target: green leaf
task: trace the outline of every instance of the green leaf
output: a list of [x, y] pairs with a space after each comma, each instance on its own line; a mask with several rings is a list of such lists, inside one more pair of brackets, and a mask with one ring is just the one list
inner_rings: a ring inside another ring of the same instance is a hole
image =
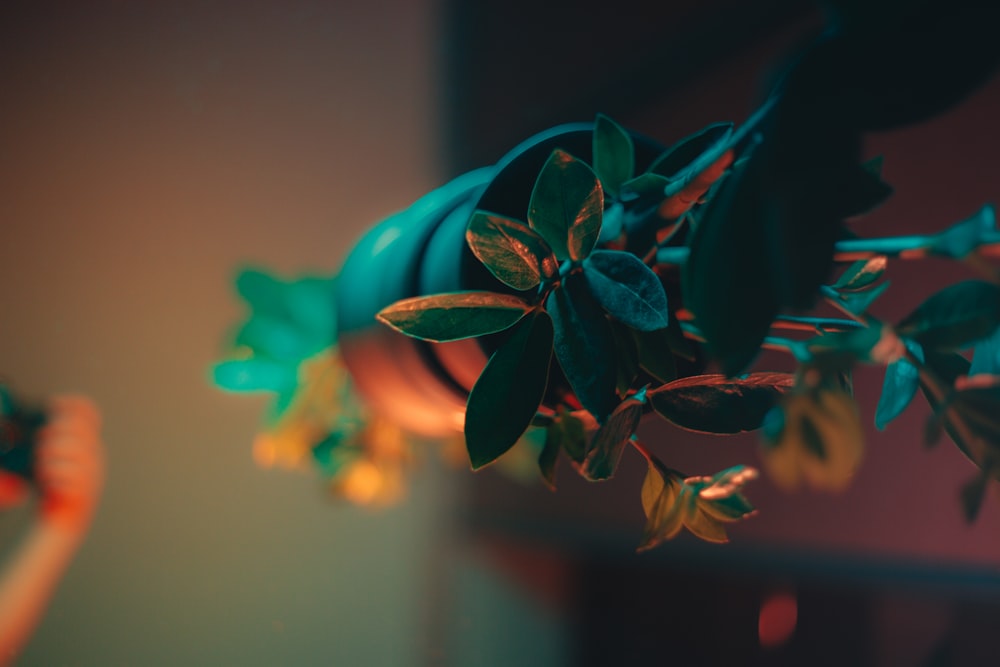
[[615, 320], [610, 321], [615, 338], [615, 354], [617, 377], [616, 387], [619, 395], [623, 397], [628, 394], [634, 381], [638, 378], [640, 370], [638, 345], [632, 330]]
[[283, 294], [285, 285], [267, 273], [259, 269], [247, 268], [239, 272], [235, 281], [238, 294], [244, 299], [255, 313], [274, 316], [283, 317], [285, 313]]
[[592, 251], [599, 237], [604, 204], [603, 190], [599, 181], [588, 165], [562, 150], [556, 149], [552, 153], [539, 174], [533, 188], [529, 204], [528, 224], [543, 237], [560, 261], [568, 260], [581, 261]]
[[725, 141], [731, 136], [734, 124], [727, 122], [711, 124], [701, 130], [678, 141], [654, 161], [647, 170], [648, 173], [665, 176], [673, 180], [678, 177], [700, 157], [713, 148], [717, 149], [712, 155], [712, 159], [707, 161], [708, 165], [722, 154], [719, 148], [725, 145]]
[[703, 540], [714, 543], [725, 543], [729, 540], [722, 522], [706, 511], [695, 495], [691, 494], [684, 496], [690, 504], [693, 499], [693, 507], [687, 508], [684, 524], [691, 533]]
[[[972, 386], [956, 391], [949, 404], [949, 417], [956, 413], [960, 415], [974, 435], [982, 440], [982, 447], [985, 451], [1000, 453], [1000, 376], [992, 378], [994, 383], [980, 386]], [[992, 457], [987, 453], [977, 459], [980, 464]]]
[[793, 376], [786, 373], [755, 373], [745, 377], [729, 378], [723, 375], [702, 375], [682, 378], [648, 391], [648, 398], [654, 410], [665, 419], [685, 429], [703, 433], [732, 434], [754, 430], [760, 427], [765, 416], [793, 385]]
[[900, 334], [911, 338], [925, 348], [948, 349], [957, 349], [989, 336], [1000, 324], [1000, 286], [982, 281], [971, 280], [952, 285], [930, 297], [896, 327]]
[[608, 479], [614, 475], [625, 446], [633, 435], [640, 422], [643, 410], [643, 403], [633, 398], [628, 398], [620, 403], [607, 420], [600, 427], [594, 437], [582, 466], [583, 476], [592, 481], [599, 481]]
[[601, 230], [599, 235], [598, 244], [618, 242], [624, 230], [624, 224], [625, 210], [623, 204], [619, 202], [612, 202], [605, 210], [603, 214]]
[[483, 211], [476, 211], [469, 221], [466, 236], [469, 247], [475, 255], [494, 276], [514, 289], [525, 290], [534, 288], [543, 280], [550, 280], [558, 274], [559, 267], [555, 256], [543, 238], [522, 222]]
[[641, 490], [641, 498], [644, 511], [647, 518], [643, 536], [637, 550], [642, 552], [653, 548], [677, 535], [683, 526], [683, 507], [693, 491], [683, 483], [679, 476], [663, 467], [662, 463], [655, 459], [647, 459], [648, 469]]
[[983, 470], [980, 474], [976, 475], [971, 481], [963, 485], [960, 494], [964, 515], [967, 522], [971, 524], [976, 520], [982, 505], [990, 478], [990, 474], [988, 470]]
[[670, 179], [662, 175], [646, 172], [625, 182], [621, 187], [620, 197], [622, 201], [629, 202], [642, 198], [659, 199], [665, 198], [665, 188], [671, 183]]
[[579, 275], [571, 275], [551, 292], [546, 302], [546, 309], [552, 317], [555, 330], [554, 351], [566, 378], [583, 407], [601, 422], [616, 407], [619, 401], [616, 393], [617, 375], [613, 357], [609, 357], [608, 352], [615, 347], [614, 333], [602, 310], [596, 303]]
[[735, 170], [707, 207], [690, 240], [690, 254], [682, 269], [683, 304], [694, 314], [695, 324], [704, 336], [709, 354], [719, 362], [725, 375], [736, 375], [742, 372], [757, 355], [775, 317], [779, 310], [767, 231], [768, 220], [762, 198], [763, 176], [756, 164], [751, 162], [743, 169]]
[[577, 463], [582, 463], [586, 455], [587, 444], [585, 428], [582, 421], [561, 406], [552, 422], [547, 428], [548, 436], [551, 440], [556, 441], [572, 460]]
[[840, 292], [848, 292], [861, 291], [867, 289], [883, 275], [887, 266], [887, 257], [883, 255], [878, 255], [866, 260], [858, 260], [849, 266], [832, 286], [836, 290]]
[[637, 343], [640, 367], [661, 383], [668, 383], [677, 378], [677, 366], [672, 347], [669, 329], [662, 329], [646, 332], [632, 330]]
[[[882, 430], [893, 420], [900, 415], [910, 403], [915, 395], [919, 386], [919, 370], [904, 357], [887, 365], [881, 395], [876, 409], [875, 422], [877, 430]], [[905, 345], [918, 360], [924, 361], [923, 352], [919, 345], [909, 340], [904, 340]]]
[[234, 338], [234, 344], [238, 346], [246, 346], [252, 350], [256, 356], [261, 356], [284, 362], [297, 362], [319, 351], [322, 347], [317, 348], [309, 343], [296, 328], [284, 320], [263, 316], [253, 316], [243, 326]]
[[962, 259], [978, 247], [989, 233], [996, 230], [996, 224], [994, 210], [991, 205], [985, 205], [974, 215], [935, 235], [930, 250], [934, 254], [957, 259]]
[[861, 215], [871, 211], [890, 197], [893, 193], [893, 188], [886, 183], [868, 167], [860, 164], [857, 168], [845, 171], [840, 193], [841, 199], [837, 204], [837, 213], [842, 217], [852, 217]]
[[536, 309], [517, 326], [510, 337], [492, 356], [470, 392], [466, 409], [465, 436], [472, 467], [478, 469], [492, 462], [512, 447], [531, 423], [545, 392], [552, 351], [553, 331], [552, 322], [546, 313]]
[[583, 263], [584, 269], [583, 273], [593, 295], [608, 314], [632, 328], [641, 331], [649, 331], [666, 328], [668, 324], [667, 296], [661, 282], [654, 272], [637, 257], [629, 252], [610, 250], [595, 250]]
[[863, 453], [864, 435], [857, 407], [852, 397], [842, 390], [823, 389], [790, 392], [773, 413], [767, 416], [762, 432], [764, 439], [763, 463], [769, 477], [778, 485], [790, 490], [796, 488], [804, 481], [813, 488], [832, 491], [841, 491], [848, 485], [860, 463]]
[[334, 302], [335, 280], [331, 278], [306, 277], [296, 281], [289, 285], [284, 296], [285, 306], [294, 325], [311, 343], [313, 348], [317, 351], [333, 345], [336, 338], [336, 323]]
[[884, 165], [884, 157], [880, 155], [872, 158], [862, 163], [861, 167], [874, 176], [881, 178]]
[[849, 312], [855, 315], [861, 315], [867, 312], [871, 305], [888, 289], [890, 282], [887, 280], [877, 285], [859, 292], [842, 292], [837, 295], [837, 300], [842, 307]]
[[492, 292], [469, 291], [449, 293], [403, 299], [388, 306], [377, 314], [377, 319], [398, 331], [412, 337], [433, 342], [441, 342], [476, 337], [505, 330], [520, 320], [529, 311], [530, 306], [518, 297]]
[[879, 323], [873, 323], [867, 326], [861, 326], [843, 331], [825, 333], [807, 341], [807, 347], [814, 356], [826, 354], [828, 360], [835, 360], [839, 363], [849, 363], [855, 361], [882, 361], [874, 358], [883, 354], [883, 348], [898, 346], [898, 353], [902, 353], [902, 344], [892, 328]]
[[594, 169], [605, 191], [617, 196], [623, 183], [631, 178], [634, 170], [634, 146], [630, 135], [618, 124], [603, 114], [597, 114], [593, 138], [593, 163]]
[[559, 453], [561, 446], [560, 440], [562, 436], [560, 429], [553, 429], [549, 427], [546, 431], [545, 445], [539, 455], [538, 460], [539, 469], [542, 477], [546, 485], [552, 490], [556, 490], [555, 476]]
[[297, 366], [271, 360], [251, 358], [252, 359], [225, 361], [215, 364], [212, 370], [212, 380], [217, 387], [234, 392], [245, 392], [268, 391], [278, 392], [292, 388], [298, 383]]
[[1000, 327], [998, 327], [991, 336], [982, 340], [975, 345], [971, 365], [968, 372], [969, 375], [987, 374], [1000, 375]]

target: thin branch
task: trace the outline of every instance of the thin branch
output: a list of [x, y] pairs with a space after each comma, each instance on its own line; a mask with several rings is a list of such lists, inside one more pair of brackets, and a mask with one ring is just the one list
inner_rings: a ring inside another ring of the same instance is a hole
[[[870, 258], [881, 255], [901, 259], [920, 259], [930, 255], [936, 235], [915, 235], [909, 236], [862, 239], [850, 239], [837, 242], [835, 246], [834, 260], [840, 262], [848, 262]], [[982, 243], [972, 252], [977, 256], [1000, 258], [1000, 232], [992, 232], [984, 234]], [[660, 249], [657, 253], [657, 262], [661, 264], [681, 265], [686, 262], [690, 252], [688, 247], [671, 247]]]

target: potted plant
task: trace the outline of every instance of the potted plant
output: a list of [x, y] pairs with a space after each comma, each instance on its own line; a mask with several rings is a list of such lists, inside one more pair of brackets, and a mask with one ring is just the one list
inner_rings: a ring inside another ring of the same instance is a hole
[[[265, 389], [279, 393], [274, 432], [286, 435], [297, 460], [308, 454], [345, 494], [366, 490], [364, 472], [401, 471], [406, 464], [405, 432], [431, 438], [459, 431], [473, 470], [492, 464], [526, 436], [538, 444], [538, 468], [550, 486], [560, 456], [590, 481], [610, 478], [627, 449], [642, 455], [649, 467], [640, 494], [648, 522], [639, 548], [651, 548], [686, 528], [704, 540], [726, 541], [725, 525], [754, 513], [742, 491], [757, 469], [741, 465], [709, 476], [680, 473], [634, 433], [644, 415], [652, 413], [684, 429], [718, 435], [761, 430], [762, 467], [780, 486], [843, 489], [862, 459], [863, 433], [850, 375], [856, 364], [881, 364], [887, 370], [874, 418], [880, 429], [900, 414], [920, 391], [932, 407], [926, 440], [947, 434], [978, 469], [961, 494], [966, 517], [974, 519], [989, 481], [1000, 476], [1000, 272], [990, 260], [1000, 256], [1000, 234], [990, 205], [936, 234], [861, 238], [847, 222], [880, 205], [893, 191], [881, 178], [881, 161], [860, 159], [863, 134], [922, 120], [952, 106], [991, 74], [998, 50], [968, 37], [983, 29], [971, 2], [959, 19], [937, 20], [930, 3], [869, 8], [842, 2], [836, 26], [798, 55], [760, 108], [744, 124], [714, 123], [667, 148], [629, 131], [602, 114], [591, 123], [559, 127], [528, 140], [490, 168], [466, 174], [376, 227], [353, 250], [336, 279], [283, 283], [249, 271], [237, 283], [255, 314], [235, 339], [247, 358], [226, 361], [215, 368], [215, 383], [232, 390]], [[885, 322], [870, 309], [889, 287], [884, 277], [890, 259], [919, 259], [928, 255], [966, 262], [982, 277], [943, 287], [901, 321]], [[797, 364], [794, 374], [755, 369], [759, 351], [766, 348], [784, 350]], [[957, 68], [925, 66], [924, 38], [932, 27]], [[335, 301], [338, 321], [308, 322]], [[816, 315], [817, 304], [835, 307], [838, 317]], [[348, 382], [367, 402], [354, 403]]]

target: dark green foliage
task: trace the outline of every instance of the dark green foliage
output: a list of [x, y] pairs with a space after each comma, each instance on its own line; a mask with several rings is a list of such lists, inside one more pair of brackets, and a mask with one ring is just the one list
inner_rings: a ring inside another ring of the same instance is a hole
[[653, 408], [660, 416], [685, 429], [698, 432], [718, 434], [732, 434], [754, 430], [760, 427], [766, 414], [773, 408], [782, 395], [793, 386], [793, 376], [785, 373], [756, 373], [745, 377], [731, 378], [721, 375], [705, 375], [682, 378], [648, 391], [648, 398]]
[[592, 481], [606, 480], [614, 475], [625, 446], [637, 428], [642, 415], [644, 402], [641, 398], [631, 397], [621, 402], [597, 431], [588, 450], [581, 469], [585, 477]]
[[538, 459], [539, 470], [546, 485], [552, 490], [556, 489], [555, 475], [560, 449], [559, 430], [554, 437], [552, 430], [547, 428], [544, 447], [540, 453]]
[[472, 467], [476, 469], [492, 462], [512, 447], [531, 423], [545, 392], [552, 350], [553, 332], [552, 321], [545, 312], [536, 309], [517, 326], [508, 340], [493, 354], [469, 395], [466, 412], [465, 437]]
[[561, 150], [555, 149], [538, 176], [531, 194], [528, 212], [528, 224], [546, 241], [560, 261], [566, 260], [581, 261], [591, 252], [599, 237], [604, 204], [603, 191], [597, 177], [588, 165]]
[[775, 294], [773, 265], [771, 261], [761, 182], [763, 176], [753, 164], [730, 175], [726, 184], [708, 205], [690, 241], [690, 255], [683, 268], [682, 283], [685, 306], [695, 315], [695, 324], [705, 337], [709, 354], [718, 361], [727, 375], [736, 375], [742, 372], [758, 354], [762, 342], [779, 310], [779, 304]]
[[994, 210], [991, 205], [985, 205], [974, 215], [935, 235], [930, 251], [935, 254], [956, 259], [962, 259], [984, 242], [988, 233], [996, 231], [996, 226]]
[[945, 350], [961, 348], [989, 336], [1000, 324], [1000, 286], [982, 281], [965, 281], [945, 288], [928, 299], [896, 326], [901, 335], [911, 338], [925, 348], [933, 348]]
[[[721, 150], [733, 133], [733, 123], [726, 122], [710, 124], [701, 130], [678, 141], [654, 161], [646, 172], [667, 177], [672, 181], [685, 178], [690, 171], [703, 165], [696, 162], [701, 158], [706, 166], [721, 156]], [[709, 151], [714, 148], [714, 152]]]
[[593, 167], [604, 189], [608, 194], [617, 197], [623, 184], [632, 177], [634, 168], [634, 146], [630, 135], [615, 122], [603, 114], [597, 114], [593, 139]]
[[570, 275], [563, 283], [552, 291], [546, 302], [546, 309], [552, 317], [555, 331], [554, 351], [561, 367], [580, 403], [600, 421], [608, 416], [618, 403], [616, 392], [617, 374], [613, 356], [609, 356], [607, 352], [615, 349], [616, 343], [614, 333], [601, 308], [593, 298], [581, 275]]
[[866, 260], [859, 260], [850, 265], [839, 277], [836, 282], [832, 284], [833, 289], [839, 292], [854, 292], [869, 289], [884, 274], [888, 260], [882, 254]]
[[441, 342], [481, 336], [505, 330], [518, 321], [528, 312], [530, 306], [518, 297], [490, 292], [457, 292], [405, 299], [394, 303], [377, 313], [378, 320], [411, 337], [434, 342]]
[[586, 431], [581, 420], [573, 415], [561, 406], [552, 421], [547, 427], [547, 434], [549, 441], [555, 441], [561, 449], [567, 453], [571, 460], [577, 463], [582, 463], [586, 455], [587, 447]]
[[609, 315], [632, 328], [641, 331], [650, 331], [666, 328], [668, 324], [667, 296], [659, 279], [654, 272], [634, 255], [628, 252], [609, 250], [596, 250], [584, 262], [584, 276], [593, 296]]
[[[875, 423], [877, 429], [882, 430], [893, 420], [900, 415], [910, 403], [915, 395], [919, 386], [919, 370], [909, 361], [904, 357], [887, 365], [881, 395], [876, 408]], [[915, 343], [911, 341], [904, 341], [910, 352], [922, 363], [924, 359], [922, 349]]]
[[667, 383], [677, 378], [677, 366], [669, 328], [646, 332], [637, 331], [633, 332], [638, 347], [639, 363], [641, 368], [661, 383]]
[[727, 469], [712, 477], [685, 478], [679, 473], [666, 467], [656, 457], [647, 457], [648, 469], [641, 492], [642, 504], [647, 520], [638, 551], [648, 550], [676, 536], [685, 525], [693, 534], [706, 541], [722, 543], [729, 541], [724, 524], [734, 522], [752, 515], [756, 511], [741, 492], [742, 486], [757, 475], [755, 470], [742, 466]]

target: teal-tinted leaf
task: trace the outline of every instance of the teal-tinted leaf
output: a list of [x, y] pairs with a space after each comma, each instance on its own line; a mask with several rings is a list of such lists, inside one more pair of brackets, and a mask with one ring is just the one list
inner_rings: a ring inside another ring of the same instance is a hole
[[335, 281], [329, 278], [307, 277], [296, 281], [288, 286], [285, 295], [285, 306], [292, 321], [317, 351], [333, 345], [336, 338], [336, 326], [334, 293]]
[[765, 417], [781, 396], [793, 386], [793, 376], [786, 373], [755, 373], [745, 377], [731, 378], [721, 375], [705, 375], [682, 378], [648, 391], [648, 398], [654, 410], [665, 419], [685, 429], [704, 433], [731, 434], [754, 430], [760, 427]]
[[837, 297], [838, 301], [843, 308], [854, 315], [861, 315], [867, 312], [872, 304], [889, 287], [890, 282], [887, 280], [870, 289], [855, 293], [847, 292], [840, 292]]
[[616, 392], [617, 374], [613, 358], [606, 353], [615, 347], [614, 333], [602, 310], [595, 301], [579, 275], [571, 275], [551, 292], [546, 302], [546, 309], [552, 317], [555, 331], [554, 350], [560, 365], [570, 385], [583, 407], [601, 421], [619, 404]]
[[987, 374], [1000, 375], [1000, 328], [997, 328], [991, 336], [982, 340], [975, 345], [971, 365], [968, 372], [969, 375]]
[[549, 438], [557, 442], [575, 463], [582, 463], [586, 455], [587, 442], [585, 429], [582, 421], [561, 407], [560, 408], [553, 421], [547, 428]]
[[671, 183], [670, 179], [663, 175], [646, 172], [624, 183], [621, 188], [620, 197], [622, 201], [629, 202], [642, 198], [658, 199], [661, 200], [665, 197], [665, 188]]
[[244, 360], [234, 360], [217, 363], [212, 370], [212, 379], [215, 385], [222, 389], [235, 392], [273, 391], [279, 392], [295, 386], [298, 378], [297, 366], [270, 360], [252, 358]]
[[[905, 358], [900, 359], [887, 365], [881, 395], [876, 409], [875, 422], [877, 430], [882, 430], [893, 420], [900, 415], [912, 400], [919, 386], [919, 370]], [[904, 339], [906, 346], [917, 359], [923, 362], [923, 351], [917, 343]]]
[[476, 211], [469, 221], [466, 237], [470, 249], [489, 271], [501, 281], [517, 290], [527, 290], [535, 287], [543, 280], [549, 280], [557, 274], [559, 269], [555, 256], [543, 238], [522, 222], [483, 211]]
[[646, 172], [659, 175], [673, 179], [684, 174], [680, 173], [692, 166], [699, 157], [703, 157], [709, 149], [716, 148], [715, 152], [709, 155], [709, 159], [704, 160], [706, 166], [718, 158], [721, 154], [720, 148], [725, 146], [726, 140], [731, 136], [733, 129], [733, 124], [728, 122], [711, 124], [699, 131], [682, 139], [673, 145], [653, 162]]
[[596, 432], [582, 466], [582, 471], [586, 478], [592, 481], [606, 480], [614, 475], [625, 446], [639, 425], [643, 410], [643, 403], [633, 398], [629, 398], [622, 402]]
[[721, 522], [733, 522], [753, 515], [756, 510], [747, 498], [740, 493], [733, 493], [732, 495], [714, 500], [699, 502], [701, 508], [710, 516]]
[[624, 220], [625, 212], [623, 204], [619, 202], [613, 202], [604, 211], [598, 243], [611, 243], [619, 241], [624, 229]]
[[685, 305], [694, 315], [696, 325], [705, 338], [709, 354], [719, 361], [726, 375], [736, 375], [742, 372], [757, 355], [775, 317], [779, 310], [767, 231], [767, 217], [764, 213], [762, 173], [752, 160], [744, 169], [735, 171], [705, 209], [705, 213], [696, 227], [690, 241], [690, 254], [682, 269], [682, 284]]
[[624, 251], [596, 250], [584, 262], [584, 275], [594, 297], [607, 313], [619, 321], [639, 331], [649, 331], [666, 328], [668, 324], [667, 296], [661, 282], [654, 272], [633, 254]]
[[528, 221], [530, 226], [544, 238], [559, 260], [581, 261], [592, 251], [599, 237], [604, 205], [603, 191], [599, 181], [589, 166], [562, 150], [555, 149], [539, 174], [533, 188], [529, 204]]
[[985, 205], [975, 215], [935, 235], [930, 249], [933, 254], [959, 259], [963, 258], [977, 248], [983, 241], [985, 236], [996, 229], [995, 213], [992, 205]]
[[861, 167], [874, 176], [881, 178], [883, 172], [884, 162], [884, 157], [880, 155], [872, 158], [862, 163]]
[[840, 292], [849, 292], [860, 291], [870, 287], [874, 283], [884, 274], [887, 264], [887, 258], [883, 255], [878, 255], [869, 259], [856, 261], [846, 269], [832, 286], [836, 290]]
[[336, 336], [337, 329], [336, 310], [334, 306], [334, 291], [335, 281], [331, 278], [307, 277], [297, 280], [289, 285], [285, 297], [285, 305], [292, 320], [298, 328], [309, 335], [316, 345], [321, 349], [332, 345]]
[[477, 469], [492, 462], [512, 447], [531, 423], [545, 392], [552, 351], [553, 329], [549, 316], [544, 311], [533, 311], [513, 332], [509, 339], [493, 354], [469, 395], [465, 423], [465, 437], [472, 467]]
[[632, 177], [634, 166], [634, 147], [630, 135], [619, 125], [603, 114], [597, 114], [593, 138], [593, 163], [594, 169], [603, 186], [604, 190], [616, 196], [619, 192], [622, 184]]
[[257, 355], [283, 362], [297, 362], [317, 352], [323, 348], [317, 348], [304, 338], [301, 332], [285, 320], [262, 316], [254, 316], [244, 324], [234, 339], [234, 345], [249, 347]]
[[285, 316], [283, 294], [284, 284], [262, 270], [249, 268], [240, 271], [235, 281], [238, 294], [248, 303], [255, 313], [276, 316]]
[[500, 293], [470, 291], [450, 293], [404, 299], [388, 306], [377, 314], [377, 319], [400, 332], [412, 337], [435, 342], [442, 342], [480, 336], [505, 330], [518, 321], [528, 312], [530, 306], [517, 297]]
[[808, 349], [815, 355], [826, 355], [825, 360], [846, 364], [855, 361], [881, 361], [876, 356], [883, 355], [882, 348], [892, 346], [899, 346], [897, 353], [902, 354], [902, 344], [891, 328], [877, 323], [866, 326], [862, 326], [843, 331], [827, 333], [807, 341]]
[[671, 344], [669, 328], [646, 332], [636, 331], [632, 332], [637, 342], [640, 367], [661, 383], [667, 383], [677, 378], [677, 366]]
[[930, 297], [898, 325], [897, 329], [900, 334], [911, 338], [926, 348], [957, 349], [989, 336], [1000, 324], [1000, 286], [982, 281], [971, 280], [952, 285]]

